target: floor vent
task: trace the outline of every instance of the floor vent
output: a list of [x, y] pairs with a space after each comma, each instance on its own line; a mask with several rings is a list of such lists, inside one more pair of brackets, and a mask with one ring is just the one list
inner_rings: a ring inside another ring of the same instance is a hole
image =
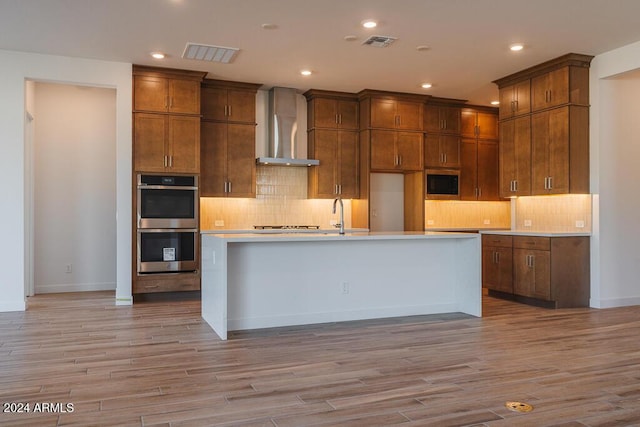
[[510, 411], [525, 413], [530, 412], [533, 410], [533, 406], [526, 403], [520, 402], [506, 402], [505, 405]]
[[393, 37], [374, 35], [365, 40], [362, 44], [371, 46], [376, 47], [387, 47], [397, 39]]
[[239, 49], [239, 48], [224, 47], [220, 46], [191, 43], [187, 43], [184, 51], [182, 57], [188, 59], [207, 61], [214, 62], [229, 63], [234, 59]]

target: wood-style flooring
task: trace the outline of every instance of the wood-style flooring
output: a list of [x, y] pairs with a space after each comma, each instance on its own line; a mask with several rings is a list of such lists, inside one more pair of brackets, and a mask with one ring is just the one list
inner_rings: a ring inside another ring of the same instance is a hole
[[[223, 343], [200, 317], [200, 301], [184, 299], [177, 301], [149, 300], [130, 307], [115, 307], [113, 292], [90, 292], [29, 297], [27, 312], [0, 313], [0, 401], [7, 410], [7, 402], [36, 404], [49, 403], [73, 404], [73, 412], [0, 413], [0, 425], [31, 426], [372, 426], [627, 426], [640, 425], [640, 308], [548, 310], [485, 297], [483, 318], [454, 314], [353, 322], [241, 332]], [[504, 406], [508, 400], [533, 404], [534, 410], [527, 413], [512, 412]]]

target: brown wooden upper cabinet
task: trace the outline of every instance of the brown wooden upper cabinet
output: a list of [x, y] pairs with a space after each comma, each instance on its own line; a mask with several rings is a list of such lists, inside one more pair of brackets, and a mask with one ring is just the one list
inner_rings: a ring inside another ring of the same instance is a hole
[[531, 87], [530, 80], [527, 79], [522, 81], [499, 88], [499, 118], [500, 120], [530, 113], [531, 109], [530, 99], [531, 97]]
[[200, 83], [202, 79], [203, 73], [198, 73], [194, 76], [191, 72], [186, 71], [182, 73], [178, 70], [172, 70], [169, 74], [150, 67], [134, 66], [133, 73], [133, 110], [143, 112], [156, 112], [178, 114], [200, 114]]
[[445, 133], [450, 133], [459, 134], [461, 131], [461, 111], [460, 107], [449, 106], [431, 105], [427, 104], [425, 107], [424, 116], [424, 132]]
[[476, 109], [468, 108], [464, 108], [461, 112], [461, 133], [462, 137], [471, 138], [489, 139], [496, 140], [498, 139], [498, 115], [494, 112], [490, 112], [480, 111]]
[[307, 105], [308, 117], [308, 128], [322, 128], [352, 130], [359, 130], [359, 102], [355, 95], [338, 92], [334, 92], [315, 90], [308, 90], [304, 95], [308, 101]]
[[[531, 88], [531, 112], [514, 118], [503, 116], [505, 105], [500, 104], [500, 179], [502, 196], [589, 193], [589, 99], [589, 67], [592, 56], [571, 53], [495, 81], [501, 94], [512, 87], [530, 82]], [[520, 176], [530, 176], [530, 184], [526, 184]], [[530, 156], [527, 152], [527, 146], [531, 147]], [[531, 186], [527, 191], [523, 185]]]
[[308, 150], [309, 157], [320, 161], [320, 165], [309, 169], [308, 175], [309, 185], [308, 198], [332, 198], [339, 196], [346, 198], [358, 198], [359, 194], [358, 178], [359, 174], [359, 155], [358, 132], [317, 128], [309, 131]]
[[460, 138], [458, 135], [432, 134], [426, 133], [424, 139], [424, 162], [425, 168], [460, 168]]
[[370, 143], [370, 151], [371, 161], [370, 166], [372, 172], [396, 172], [419, 171], [424, 170], [423, 159], [423, 140], [422, 133], [382, 130], [371, 130]]
[[568, 65], [556, 70], [551, 71], [537, 77], [533, 77], [531, 81], [532, 95], [532, 111], [538, 111], [544, 109], [563, 105], [568, 103], [587, 106], [589, 102], [588, 97], [588, 89], [589, 69], [582, 66], [578, 66]]
[[205, 79], [202, 84], [202, 111], [203, 120], [212, 120], [225, 122], [253, 124], [255, 125], [256, 121], [256, 93], [260, 85], [256, 84]]
[[419, 102], [406, 101], [397, 99], [379, 98], [371, 98], [370, 127], [375, 128], [413, 130], [422, 130], [423, 120], [423, 104]]
[[200, 121], [199, 117], [176, 115], [166, 115], [147, 113], [134, 113], [134, 167], [136, 171], [147, 172], [200, 173]]

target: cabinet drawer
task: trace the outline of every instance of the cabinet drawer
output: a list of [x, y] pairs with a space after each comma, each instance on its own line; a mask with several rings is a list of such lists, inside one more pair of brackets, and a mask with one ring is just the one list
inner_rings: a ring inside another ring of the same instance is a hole
[[512, 247], [513, 237], [508, 235], [482, 235], [482, 246], [501, 247]]
[[191, 273], [183, 273], [185, 274], [153, 275], [158, 278], [139, 277], [134, 285], [133, 290], [133, 294], [144, 293], [166, 292], [181, 291], [191, 291], [200, 290], [200, 278], [199, 274]]
[[521, 236], [513, 236], [513, 248], [532, 249], [550, 251], [550, 237]]

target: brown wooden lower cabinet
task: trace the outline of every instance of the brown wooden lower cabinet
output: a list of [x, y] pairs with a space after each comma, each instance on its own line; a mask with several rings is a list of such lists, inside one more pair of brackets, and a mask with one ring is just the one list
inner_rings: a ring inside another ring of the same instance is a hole
[[[489, 294], [494, 296], [509, 297], [518, 301], [555, 308], [588, 307], [590, 295], [590, 244], [588, 236], [560, 236], [556, 237], [493, 235], [483, 235], [482, 268], [483, 287], [489, 289]], [[506, 283], [512, 284], [511, 289]]]
[[192, 273], [175, 273], [138, 275], [133, 285], [132, 294], [183, 291], [196, 291], [200, 290], [200, 272], [194, 272]]

